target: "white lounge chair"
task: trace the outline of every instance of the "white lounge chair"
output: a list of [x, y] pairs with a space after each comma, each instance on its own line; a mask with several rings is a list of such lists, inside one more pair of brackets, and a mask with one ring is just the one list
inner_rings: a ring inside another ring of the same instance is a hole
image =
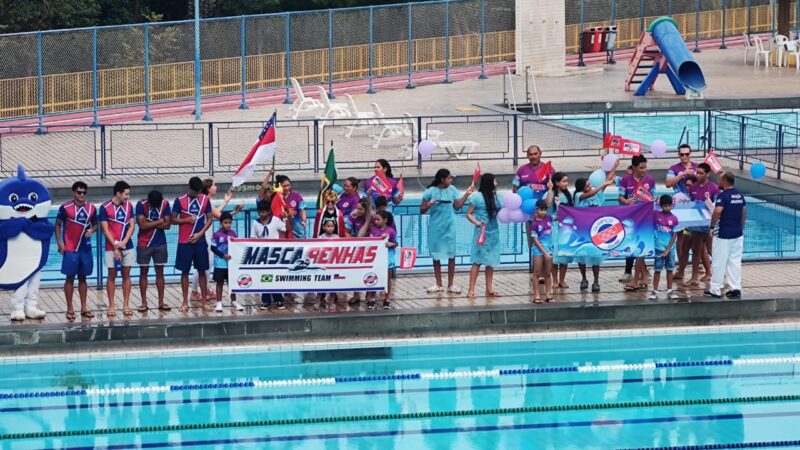
[[364, 128], [378, 123], [373, 119], [377, 116], [374, 111], [370, 112], [364, 111], [366, 112], [359, 111], [357, 106], [354, 100], [350, 94], [344, 94], [350, 113], [350, 117], [354, 120], [345, 135], [348, 139], [351, 137], [354, 131], [358, 128]]
[[290, 82], [295, 93], [295, 100], [289, 111], [293, 111], [292, 120], [297, 120], [300, 114], [306, 112], [311, 112], [323, 109], [323, 105], [315, 99], [305, 96], [299, 83], [296, 78], [290, 78]]
[[351, 116], [347, 104], [343, 103], [335, 103], [331, 102], [326, 91], [321, 85], [315, 86], [320, 96], [320, 102], [323, 108], [323, 112], [316, 118], [324, 120], [329, 119], [346, 118]]

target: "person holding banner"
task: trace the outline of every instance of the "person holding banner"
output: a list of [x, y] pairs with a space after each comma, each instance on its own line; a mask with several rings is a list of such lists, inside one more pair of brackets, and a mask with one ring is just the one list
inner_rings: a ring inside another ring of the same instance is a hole
[[661, 271], [666, 268], [667, 275], [666, 279], [667, 289], [666, 294], [668, 299], [673, 299], [674, 295], [672, 273], [675, 269], [676, 253], [673, 246], [677, 238], [676, 229], [679, 225], [679, 221], [677, 217], [671, 213], [673, 202], [672, 196], [666, 195], [662, 195], [659, 201], [660, 211], [655, 211], [655, 228], [654, 239], [655, 253], [653, 283], [653, 288], [648, 297], [649, 300], [657, 300]]
[[[708, 227], [690, 227], [693, 259], [692, 262], [692, 274], [689, 284], [693, 286], [699, 285], [701, 281], [705, 283], [711, 280], [711, 261], [710, 254], [712, 250], [711, 243], [711, 238]], [[696, 172], [696, 182], [692, 183], [689, 189], [689, 196], [692, 201], [706, 202], [712, 212], [714, 208], [713, 206], [720, 191], [718, 185], [710, 180], [711, 168], [708, 164], [702, 163], [698, 165]], [[701, 279], [699, 276], [699, 269], [701, 261], [705, 271], [705, 276]]]
[[401, 203], [404, 197], [404, 193], [397, 188], [398, 182], [393, 176], [391, 166], [387, 160], [383, 159], [378, 159], [375, 164], [375, 175], [364, 181], [364, 190], [374, 205], [378, 197], [383, 197], [387, 199], [389, 213], [393, 210], [393, 205], [397, 205]]
[[486, 173], [481, 176], [478, 192], [471, 193], [466, 202], [469, 206], [466, 216], [468, 221], [476, 227], [474, 231], [471, 250], [471, 257], [472, 263], [467, 297], [475, 299], [475, 289], [480, 266], [485, 266], [486, 286], [485, 296], [490, 297], [500, 297], [499, 293], [495, 292], [493, 288], [493, 269], [500, 264], [501, 245], [497, 213], [503, 207], [502, 200], [496, 191], [497, 183], [494, 174]]
[[[676, 193], [682, 193], [688, 196], [690, 180], [695, 176], [698, 164], [691, 160], [692, 149], [690, 145], [686, 144], [681, 144], [678, 148], [678, 152], [680, 160], [678, 163], [670, 167], [667, 172], [665, 184], [667, 188], [673, 188]], [[690, 239], [690, 235], [680, 232], [677, 239], [678, 269], [673, 278], [680, 281], [684, 278], [684, 274], [692, 244]]]
[[727, 281], [730, 288], [726, 294], [727, 298], [733, 299], [741, 297], [741, 264], [743, 248], [743, 233], [746, 223], [746, 200], [734, 187], [735, 179], [733, 174], [725, 171], [720, 178], [720, 186], [722, 190], [717, 197], [710, 224], [713, 236], [712, 253], [712, 266], [710, 286], [703, 294], [716, 298], [721, 298], [726, 274]]
[[[395, 230], [392, 227], [394, 223], [393, 216], [390, 212], [384, 211], [379, 211], [375, 213], [373, 220], [374, 226], [370, 227], [370, 237], [380, 237], [384, 238], [388, 249], [388, 262], [387, 285], [382, 306], [382, 309], [389, 309], [390, 305], [392, 278], [392, 271], [395, 267], [394, 257], [396, 248], [398, 244]], [[367, 307], [370, 311], [375, 309], [375, 303], [376, 292], [370, 292], [366, 294], [367, 303]]]
[[[557, 218], [558, 206], [574, 206], [573, 195], [568, 191], [569, 181], [567, 174], [560, 172], [556, 172], [552, 177], [551, 182], [547, 185], [551, 187], [546, 198], [549, 213], [551, 218]], [[569, 263], [574, 260], [570, 257], [565, 257], [556, 255], [552, 257], [552, 276], [554, 288], [568, 289], [569, 287], [566, 282], [565, 278]], [[558, 227], [554, 227], [553, 234], [553, 243], [558, 242]]]
[[[251, 224], [251, 233], [250, 237], [253, 239], [269, 239], [274, 240], [281, 239], [281, 233], [287, 233], [286, 221], [285, 221], [273, 214], [270, 202], [262, 200], [257, 203], [258, 218]], [[274, 293], [262, 293], [260, 310], [268, 310], [272, 303], [275, 302], [277, 309], [281, 310], [285, 309], [283, 295]]]
[[[647, 160], [645, 156], [637, 155], [632, 158], [632, 164], [633, 172], [623, 177], [620, 183], [620, 194], [618, 198], [620, 204], [625, 205], [631, 205], [639, 203], [654, 202], [655, 185], [655, 181], [652, 176], [647, 174]], [[647, 284], [644, 279], [646, 268], [644, 257], [637, 257], [634, 259], [633, 276], [624, 287], [626, 291], [634, 291], [647, 288]], [[626, 263], [630, 258], [626, 258]]]
[[[592, 187], [586, 178], [580, 178], [575, 181], [575, 188], [574, 201], [576, 207], [598, 207], [603, 205], [605, 201], [605, 189], [615, 183], [616, 175], [616, 169], [620, 163], [618, 159], [610, 172], [609, 171], [605, 182], [598, 187]], [[582, 279], [580, 285], [580, 291], [586, 291], [589, 287], [586, 271], [587, 264], [591, 266], [593, 275], [593, 282], [590, 290], [594, 293], [600, 292], [599, 276], [600, 270], [600, 265], [603, 261], [603, 258], [598, 256], [587, 256], [580, 259], [578, 265]]]
[[345, 231], [344, 214], [337, 208], [336, 203], [338, 199], [338, 195], [332, 190], [323, 192], [322, 197], [324, 204], [322, 208], [318, 210], [315, 219], [313, 233], [313, 238], [317, 238], [324, 233], [323, 226], [329, 221], [333, 223], [334, 228], [332, 233], [338, 236], [344, 235]]
[[[183, 296], [181, 312], [188, 312], [189, 304], [189, 273], [193, 267], [199, 274], [199, 286], [202, 297], [207, 303], [208, 299], [206, 273], [210, 266], [208, 246], [205, 236], [206, 231], [211, 225], [210, 215], [211, 207], [209, 199], [202, 193], [203, 183], [199, 177], [192, 177], [189, 181], [189, 188], [187, 193], [176, 198], [173, 205], [171, 223], [178, 224], [178, 244], [175, 261], [175, 268], [181, 272], [181, 284]], [[204, 309], [210, 309], [211, 304], [205, 304]]]
[[433, 180], [423, 194], [419, 212], [423, 214], [430, 212], [430, 218], [428, 224], [428, 249], [432, 259], [436, 284], [427, 289], [427, 293], [438, 293], [443, 291], [441, 267], [441, 261], [446, 260], [448, 264], [448, 285], [447, 292], [460, 295], [461, 289], [454, 285], [456, 247], [456, 218], [455, 211], [461, 208], [469, 197], [474, 191], [474, 185], [470, 185], [461, 197], [457, 188], [452, 185], [453, 177], [448, 169], [441, 168], [437, 171]]
[[[366, 197], [359, 200], [356, 206], [350, 214], [345, 217], [345, 225], [347, 237], [366, 237], [369, 232], [369, 227], [372, 221], [371, 201]], [[353, 297], [348, 300], [348, 305], [356, 305], [361, 301], [360, 292], [354, 292]]]
[[531, 145], [527, 150], [528, 164], [524, 165], [519, 168], [513, 181], [512, 191], [516, 193], [521, 186], [529, 186], [533, 191], [533, 200], [537, 201], [544, 198], [547, 193], [548, 185], [554, 172], [551, 162], [543, 163], [541, 160], [542, 151], [538, 145]]
[[66, 202], [59, 207], [55, 224], [55, 237], [59, 253], [63, 255], [61, 273], [65, 275], [64, 289], [67, 307], [66, 316], [67, 320], [71, 322], [75, 320], [75, 313], [73, 307], [74, 279], [78, 277], [78, 287], [82, 317], [89, 319], [95, 316], [87, 306], [87, 298], [88, 290], [87, 277], [93, 273], [93, 258], [90, 238], [97, 230], [98, 225], [97, 208], [91, 203], [86, 200], [88, 185], [80, 180], [72, 185], [73, 200]]
[[291, 181], [288, 176], [282, 175], [278, 175], [275, 180], [281, 187], [284, 201], [289, 211], [289, 218], [292, 219], [292, 236], [297, 239], [302, 239], [306, 237], [306, 223], [307, 219], [306, 206], [302, 195], [297, 192], [292, 190], [292, 186]]
[[[549, 274], [554, 273], [553, 260], [553, 253], [554, 249], [553, 245], [552, 218], [548, 211], [549, 209], [548, 200], [538, 200], [536, 204], [536, 210], [530, 222], [528, 242], [533, 260], [533, 266], [532, 285], [534, 293], [534, 303], [540, 304], [542, 302], [538, 280], [543, 278], [545, 281], [545, 288], [546, 302], [553, 302], [553, 285]], [[552, 277], [554, 282], [556, 277]]]

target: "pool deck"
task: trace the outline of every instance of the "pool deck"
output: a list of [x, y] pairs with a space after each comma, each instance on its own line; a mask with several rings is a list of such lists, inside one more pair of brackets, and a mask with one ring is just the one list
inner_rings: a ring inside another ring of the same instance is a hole
[[[692, 325], [761, 320], [795, 320], [800, 314], [800, 280], [795, 262], [760, 262], [744, 264], [744, 298], [737, 300], [703, 298], [701, 287], [677, 285], [678, 300], [646, 301], [647, 292], [627, 293], [617, 279], [621, 273], [620, 267], [605, 268], [601, 273], [602, 294], [579, 293], [579, 273], [571, 268], [566, 279], [571, 288], [556, 293], [557, 303], [533, 305], [528, 274], [523, 270], [497, 272], [494, 286], [503, 297], [468, 299], [466, 295], [426, 294], [425, 287], [432, 284], [432, 274], [397, 276], [391, 310], [367, 311], [362, 303], [354, 308], [341, 301], [335, 312], [314, 312], [311, 303], [298, 299], [287, 303], [285, 310], [259, 311], [256, 295], [243, 295], [240, 301], [247, 309], [239, 314], [226, 306], [223, 313], [206, 313], [194, 302], [188, 314], [180, 313], [180, 287], [176, 284], [167, 284], [166, 301], [172, 308], [171, 312], [150, 311], [142, 314], [134, 309], [139, 305], [138, 287], [134, 286], [132, 306], [134, 313], [129, 319], [122, 314], [121, 301], [117, 299], [117, 317], [111, 321], [105, 314], [106, 304], [105, 291], [89, 290], [89, 304], [97, 317], [69, 323], [66, 318], [62, 289], [42, 288], [40, 304], [48, 313], [45, 319], [11, 324], [8, 317], [10, 308], [8, 291], [0, 293], [0, 354], [51, 351], [55, 348], [75, 350], [99, 349], [116, 345], [163, 345], [169, 343], [212, 343], [226, 340], [259, 341], [373, 337], [422, 336], [489, 332], [496, 333], [543, 330], [604, 328], [685, 324]], [[463, 288], [467, 281], [467, 273], [458, 272], [457, 283]], [[477, 286], [477, 293], [484, 293], [482, 273]], [[154, 306], [155, 290], [150, 285], [150, 305]]]

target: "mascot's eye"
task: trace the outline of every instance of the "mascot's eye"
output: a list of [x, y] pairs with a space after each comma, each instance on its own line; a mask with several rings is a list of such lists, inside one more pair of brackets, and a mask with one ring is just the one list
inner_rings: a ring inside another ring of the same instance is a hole
[[16, 194], [11, 194], [9, 197], [9, 201], [13, 203], [15, 203], [19, 200], [19, 196]]
[[38, 198], [38, 195], [35, 193], [30, 193], [28, 196], [29, 200], [33, 202], [36, 202]]

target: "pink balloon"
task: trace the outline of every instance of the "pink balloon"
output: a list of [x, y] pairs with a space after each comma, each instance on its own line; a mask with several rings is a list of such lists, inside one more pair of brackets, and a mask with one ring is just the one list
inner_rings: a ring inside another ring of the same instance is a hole
[[654, 157], [659, 158], [665, 155], [667, 151], [667, 145], [665, 141], [659, 139], [652, 142], [650, 146], [650, 150]]
[[525, 222], [525, 215], [520, 209], [511, 210], [509, 215], [511, 222], [517, 223], [521, 223]]
[[422, 157], [426, 157], [430, 156], [434, 153], [435, 145], [432, 141], [428, 140], [421, 140], [418, 145], [418, 152]]
[[617, 154], [613, 153], [609, 153], [603, 157], [602, 164], [602, 170], [607, 173], [612, 171], [614, 167], [619, 158]]
[[498, 211], [497, 218], [500, 223], [507, 224], [511, 222], [510, 213], [509, 209], [503, 208]]

